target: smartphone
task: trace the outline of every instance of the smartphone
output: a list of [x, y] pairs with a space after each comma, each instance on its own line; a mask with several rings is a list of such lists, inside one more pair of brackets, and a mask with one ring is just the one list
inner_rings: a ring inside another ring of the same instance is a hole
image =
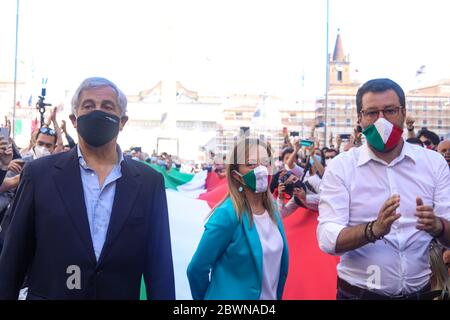
[[349, 134], [341, 134], [339, 135], [341, 140], [349, 140], [351, 135]]
[[314, 141], [308, 140], [306, 140], [302, 139], [300, 143], [301, 146], [310, 147], [314, 145]]
[[0, 127], [0, 137], [2, 137], [7, 143], [9, 140], [9, 129], [6, 127]]
[[16, 162], [17, 163], [23, 168], [25, 164], [25, 163], [26, 162], [21, 159], [17, 159], [15, 160]]
[[361, 126], [359, 124], [357, 127], [357, 132], [363, 133], [361, 132], [363, 131]]
[[297, 131], [291, 131], [290, 134], [291, 137], [295, 137], [299, 136], [299, 132]]

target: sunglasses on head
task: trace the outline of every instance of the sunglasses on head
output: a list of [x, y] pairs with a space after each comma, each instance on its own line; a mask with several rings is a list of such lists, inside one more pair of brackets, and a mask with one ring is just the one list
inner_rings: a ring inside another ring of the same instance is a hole
[[45, 134], [51, 136], [56, 136], [56, 134], [55, 130], [52, 129], [47, 127], [41, 127], [39, 130], [40, 133]]

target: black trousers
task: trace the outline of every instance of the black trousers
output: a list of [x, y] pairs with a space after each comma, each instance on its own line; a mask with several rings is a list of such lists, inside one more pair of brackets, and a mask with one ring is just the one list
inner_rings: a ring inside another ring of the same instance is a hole
[[432, 300], [435, 296], [431, 291], [431, 284], [429, 283], [418, 291], [407, 295], [394, 296], [382, 295], [369, 290], [357, 287], [350, 284], [342, 279], [338, 278], [337, 285], [337, 300], [353, 300], [357, 299], [366, 300]]

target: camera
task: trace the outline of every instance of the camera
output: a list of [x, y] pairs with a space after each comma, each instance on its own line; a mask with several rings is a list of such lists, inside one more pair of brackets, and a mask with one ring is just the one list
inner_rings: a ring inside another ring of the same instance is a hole
[[[306, 193], [306, 188], [303, 182], [299, 179], [297, 181], [293, 182], [291, 182], [285, 185], [285, 192], [292, 197], [294, 188], [303, 188], [305, 191]], [[284, 183], [288, 180], [290, 176], [295, 175], [291, 172], [287, 172], [287, 174], [280, 178], [279, 183]]]
[[306, 188], [304, 184], [304, 183], [299, 180], [296, 180], [298, 181], [292, 183], [288, 183], [285, 187], [285, 192], [291, 196], [293, 195], [294, 188], [301, 188], [305, 190], [306, 193]]
[[293, 175], [292, 172], [288, 171], [285, 175], [280, 178], [278, 182], [281, 183], [285, 183], [288, 178], [292, 175]]
[[44, 115], [46, 111], [46, 107], [49, 106], [51, 106], [51, 104], [47, 103], [45, 103], [46, 90], [45, 86], [47, 82], [47, 79], [43, 79], [42, 82], [43, 87], [42, 88], [41, 92], [41, 96], [39, 96], [39, 99], [37, 103], [36, 102], [36, 107], [38, 110], [41, 116], [41, 127], [43, 127], [45, 123], [44, 119]]

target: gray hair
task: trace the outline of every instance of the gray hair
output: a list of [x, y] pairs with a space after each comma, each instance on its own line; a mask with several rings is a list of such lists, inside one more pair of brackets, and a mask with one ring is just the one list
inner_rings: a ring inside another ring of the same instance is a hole
[[127, 109], [127, 100], [126, 96], [114, 83], [109, 80], [105, 78], [97, 77], [92, 77], [84, 80], [80, 85], [77, 90], [76, 90], [72, 99], [72, 114], [76, 114], [76, 109], [80, 102], [79, 100], [82, 92], [88, 89], [102, 87], [111, 87], [117, 94], [117, 98], [120, 110], [121, 110], [121, 116], [125, 116]]

